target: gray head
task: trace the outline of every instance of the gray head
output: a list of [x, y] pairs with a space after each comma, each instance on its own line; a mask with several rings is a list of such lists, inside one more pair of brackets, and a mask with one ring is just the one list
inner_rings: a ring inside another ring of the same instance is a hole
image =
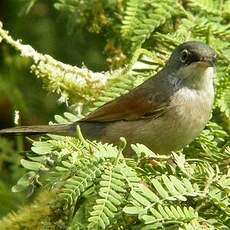
[[181, 44], [174, 50], [167, 64], [171, 69], [175, 69], [177, 70], [182, 67], [187, 66], [196, 62], [200, 62], [205, 63], [209, 66], [214, 66], [216, 59], [217, 55], [215, 51], [207, 45], [204, 43], [196, 41], [190, 41]]
[[177, 47], [172, 54], [168, 61], [166, 66], [168, 71], [170, 72], [170, 75], [182, 80], [188, 87], [196, 88], [205, 87], [202, 85], [212, 82], [215, 71], [214, 69], [217, 55], [215, 51], [207, 45], [201, 42], [195, 41], [190, 41], [182, 44]]

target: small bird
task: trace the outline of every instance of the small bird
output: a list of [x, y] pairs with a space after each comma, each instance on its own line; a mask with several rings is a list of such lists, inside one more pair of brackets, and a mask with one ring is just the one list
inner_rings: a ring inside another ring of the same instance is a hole
[[11, 128], [0, 130], [0, 134], [35, 134], [48, 133], [70, 135], [75, 136], [76, 126], [79, 125], [84, 137], [93, 140], [116, 144], [121, 136], [126, 138], [128, 144], [137, 143], [141, 143], [145, 145], [155, 152], [161, 154], [167, 154], [171, 152], [182, 148], [194, 140], [204, 128], [210, 117], [214, 98], [214, 89], [213, 80], [215, 73], [216, 52], [207, 45], [201, 42], [195, 41], [189, 41], [178, 46], [173, 52], [162, 70], [129, 92], [107, 103], [84, 118], [71, 124], [59, 125], [26, 126]]

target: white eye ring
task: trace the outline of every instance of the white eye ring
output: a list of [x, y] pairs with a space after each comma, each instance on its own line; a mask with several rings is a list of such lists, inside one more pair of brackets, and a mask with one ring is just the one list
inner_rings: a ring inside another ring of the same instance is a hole
[[189, 51], [185, 49], [181, 52], [180, 60], [184, 63], [186, 62], [189, 56]]

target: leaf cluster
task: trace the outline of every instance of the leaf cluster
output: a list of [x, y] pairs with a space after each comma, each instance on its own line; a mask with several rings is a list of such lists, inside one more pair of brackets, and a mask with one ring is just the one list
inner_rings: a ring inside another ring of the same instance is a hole
[[229, 200], [230, 172], [227, 166], [217, 162], [213, 164], [213, 160], [201, 155], [198, 162], [193, 156], [186, 157], [181, 153], [164, 156], [155, 154], [151, 150], [140, 144], [136, 144], [131, 147], [136, 154], [136, 159], [124, 158], [126, 141], [122, 138], [118, 147], [89, 141], [83, 138], [78, 128], [76, 137], [66, 137], [51, 135], [47, 138], [40, 141], [34, 141], [30, 152], [25, 160], [21, 160], [22, 165], [29, 171], [13, 188], [14, 191], [20, 191], [29, 187], [43, 186], [50, 189], [56, 196], [49, 203], [58, 208], [61, 219], [69, 229], [105, 229], [109, 228], [140, 229], [227, 229], [229, 225], [230, 208]]

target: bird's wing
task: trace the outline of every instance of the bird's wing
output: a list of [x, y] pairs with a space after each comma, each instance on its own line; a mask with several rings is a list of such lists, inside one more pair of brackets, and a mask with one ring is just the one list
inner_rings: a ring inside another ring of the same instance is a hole
[[160, 91], [158, 87], [152, 87], [147, 84], [153, 82], [145, 82], [145, 83], [127, 93], [108, 103], [99, 108], [85, 117], [82, 121], [106, 122], [122, 120], [130, 120], [145, 119], [151, 117], [157, 117], [166, 111], [168, 103], [167, 102], [168, 97], [165, 92]]

